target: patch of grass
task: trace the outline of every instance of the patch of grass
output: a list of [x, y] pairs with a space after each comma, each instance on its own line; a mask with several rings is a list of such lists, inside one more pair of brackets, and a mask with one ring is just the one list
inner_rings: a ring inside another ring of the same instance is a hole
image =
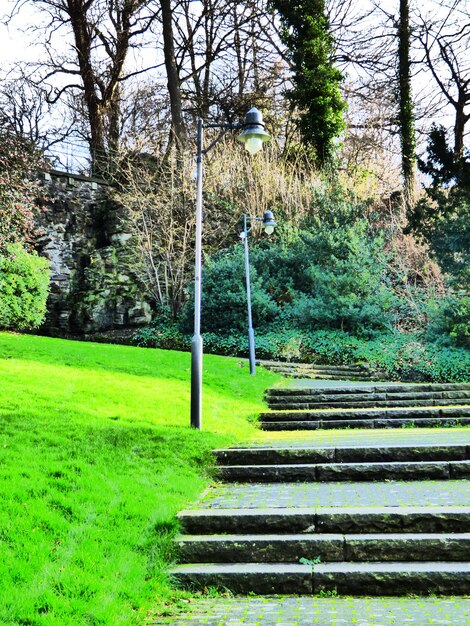
[[212, 464], [212, 449], [252, 436], [256, 428], [249, 419], [263, 409], [262, 391], [279, 379], [276, 375], [260, 370], [255, 378], [235, 359], [206, 356], [204, 360], [203, 432], [189, 428], [190, 354], [0, 333], [0, 623], [11, 626], [85, 626], [141, 624], [150, 610], [159, 612], [184, 594], [173, 591], [166, 570], [174, 557], [172, 540], [177, 529], [175, 514], [196, 498], [208, 483]]

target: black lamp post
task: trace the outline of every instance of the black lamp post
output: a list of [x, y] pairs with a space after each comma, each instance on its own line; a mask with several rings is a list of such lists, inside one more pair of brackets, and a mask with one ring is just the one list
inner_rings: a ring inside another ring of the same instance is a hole
[[262, 221], [262, 228], [266, 234], [271, 235], [276, 225], [272, 211], [265, 211], [263, 217], [254, 217], [244, 214], [244, 227], [240, 237], [243, 240], [245, 253], [245, 265], [246, 287], [247, 298], [248, 320], [249, 366], [250, 364], [250, 374], [255, 376], [256, 370], [255, 345], [254, 329], [252, 323], [251, 289], [249, 259], [248, 234], [251, 228], [248, 228], [248, 221]]
[[[202, 425], [202, 367], [203, 345], [201, 334], [201, 302], [202, 284], [201, 280], [202, 258], [202, 217], [203, 195], [202, 191], [203, 175], [203, 155], [207, 153], [228, 130], [235, 129], [243, 129], [238, 138], [245, 146], [249, 154], [254, 154], [262, 148], [263, 143], [270, 140], [270, 136], [265, 130], [261, 112], [254, 107], [246, 114], [244, 124], [204, 124], [203, 119], [198, 120], [197, 154], [196, 169], [196, 221], [195, 274], [194, 332], [191, 348], [191, 427], [201, 429]], [[205, 150], [203, 144], [203, 128], [218, 128], [222, 132]]]

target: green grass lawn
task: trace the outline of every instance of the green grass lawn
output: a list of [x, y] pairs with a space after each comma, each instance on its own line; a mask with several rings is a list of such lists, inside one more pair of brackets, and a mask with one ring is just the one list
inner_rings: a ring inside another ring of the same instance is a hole
[[29, 626], [108, 625], [143, 623], [151, 613], [177, 601], [178, 593], [172, 590], [166, 571], [172, 560], [172, 539], [177, 529], [175, 513], [197, 497], [210, 480], [211, 449], [251, 437], [256, 432], [251, 418], [264, 408], [261, 394], [280, 377], [260, 369], [254, 378], [238, 359], [204, 356], [203, 432], [189, 428], [190, 355], [186, 353], [68, 341], [0, 332], [0, 624]]

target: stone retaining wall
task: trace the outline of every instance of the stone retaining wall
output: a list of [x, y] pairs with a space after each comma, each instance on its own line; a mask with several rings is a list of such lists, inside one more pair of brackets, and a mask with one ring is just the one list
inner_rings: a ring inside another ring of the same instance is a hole
[[39, 252], [50, 260], [52, 269], [51, 286], [47, 316], [41, 331], [49, 334], [90, 333], [147, 324], [151, 318], [151, 297], [145, 288], [144, 275], [140, 256], [125, 209], [111, 200], [110, 186], [103, 181], [51, 170], [42, 177], [45, 200], [38, 227], [45, 232], [39, 236], [37, 247]]

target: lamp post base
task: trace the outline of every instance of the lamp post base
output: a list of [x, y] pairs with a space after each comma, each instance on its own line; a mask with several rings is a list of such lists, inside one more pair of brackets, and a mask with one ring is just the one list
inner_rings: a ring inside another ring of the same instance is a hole
[[202, 426], [202, 369], [203, 347], [203, 343], [201, 335], [194, 335], [192, 339], [191, 350], [191, 427], [201, 430]]
[[254, 332], [253, 328], [248, 328], [249, 353], [250, 374], [255, 376], [256, 372], [255, 349], [255, 339]]

